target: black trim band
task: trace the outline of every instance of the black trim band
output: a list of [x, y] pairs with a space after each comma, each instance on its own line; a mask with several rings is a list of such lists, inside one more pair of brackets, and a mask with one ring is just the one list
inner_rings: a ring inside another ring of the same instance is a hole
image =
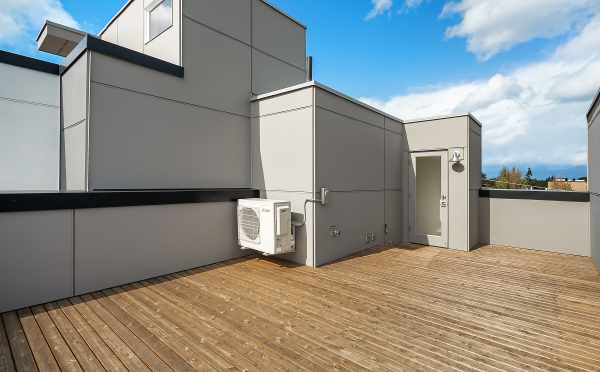
[[90, 35], [86, 35], [65, 60], [65, 65], [61, 73], [66, 72], [79, 58], [86, 51], [92, 51], [128, 62], [144, 67], [175, 76], [180, 78], [184, 78], [184, 68], [180, 66], [165, 61], [133, 50], [105, 41]]
[[578, 202], [590, 202], [590, 194], [586, 192], [550, 191], [515, 190], [485, 189], [480, 189], [479, 194], [480, 197], [489, 198], [508, 199], [531, 200], [555, 201]]
[[80, 192], [28, 193], [0, 194], [0, 212], [40, 211], [51, 210], [84, 209], [114, 207], [142, 206], [176, 204], [230, 202], [248, 198], [259, 198], [259, 190], [249, 189], [204, 189], [202, 190], [167, 190], [145, 191], [114, 191]]
[[51, 74], [55, 75], [59, 75], [60, 71], [60, 66], [56, 64], [44, 61], [9, 52], [0, 50], [0, 63], [3, 63], [15, 66], [29, 69]]

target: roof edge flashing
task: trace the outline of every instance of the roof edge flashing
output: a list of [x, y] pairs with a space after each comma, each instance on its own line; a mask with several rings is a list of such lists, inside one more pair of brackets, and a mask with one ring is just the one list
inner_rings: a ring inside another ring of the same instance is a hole
[[482, 127], [482, 123], [471, 113], [470, 112], [466, 113], [454, 114], [435, 116], [413, 119], [407, 120], [403, 123], [408, 124], [414, 124], [429, 121], [448, 119], [463, 117], [468, 117], [474, 121], [479, 127]]
[[374, 107], [357, 99], [351, 97], [347, 95], [316, 81], [312, 80], [285, 88], [257, 95], [252, 96], [250, 101], [253, 102], [276, 97], [278, 96], [287, 94], [307, 88], [312, 87], [318, 88], [345, 100], [369, 110], [377, 113], [387, 118], [402, 123], [406, 123], [401, 119]]

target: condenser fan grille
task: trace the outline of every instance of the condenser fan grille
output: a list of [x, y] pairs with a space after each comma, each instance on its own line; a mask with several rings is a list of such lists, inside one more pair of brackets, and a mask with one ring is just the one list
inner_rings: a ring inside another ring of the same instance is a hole
[[245, 207], [240, 209], [240, 226], [243, 233], [245, 237], [249, 240], [256, 242], [259, 240], [260, 234], [260, 219], [256, 209], [250, 208]]

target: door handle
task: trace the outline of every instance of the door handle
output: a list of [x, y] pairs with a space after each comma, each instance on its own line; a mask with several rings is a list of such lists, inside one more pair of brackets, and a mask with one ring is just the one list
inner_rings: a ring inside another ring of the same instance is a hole
[[444, 195], [442, 195], [440, 202], [440, 207], [442, 208], [446, 208], [447, 206], [447, 197]]

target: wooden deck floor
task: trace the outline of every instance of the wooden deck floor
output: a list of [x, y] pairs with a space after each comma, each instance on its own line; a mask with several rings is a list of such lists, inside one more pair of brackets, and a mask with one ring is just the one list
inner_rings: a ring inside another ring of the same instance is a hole
[[600, 280], [589, 259], [500, 247], [486, 247], [469, 254], [428, 247], [409, 247], [377, 250], [318, 269], [291, 267], [280, 262], [261, 259], [240, 260], [5, 314], [0, 317], [0, 371], [65, 370], [112, 371], [273, 370], [461, 370], [600, 370]]

